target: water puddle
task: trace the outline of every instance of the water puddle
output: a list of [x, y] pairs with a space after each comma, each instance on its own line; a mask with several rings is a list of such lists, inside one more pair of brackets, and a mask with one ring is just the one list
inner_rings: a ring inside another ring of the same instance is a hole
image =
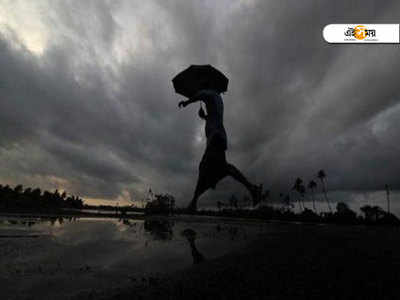
[[23, 295], [36, 294], [46, 297], [72, 295], [71, 286], [74, 292], [84, 289], [99, 289], [105, 286], [116, 286], [140, 280], [152, 274], [165, 274], [227, 254], [240, 248], [268, 231], [268, 224], [256, 223], [230, 222], [216, 218], [180, 219], [163, 218], [135, 219], [52, 217], [54, 218], [16, 218], [2, 217], [0, 221], [0, 278], [5, 284], [4, 293], [11, 299], [21, 299]]

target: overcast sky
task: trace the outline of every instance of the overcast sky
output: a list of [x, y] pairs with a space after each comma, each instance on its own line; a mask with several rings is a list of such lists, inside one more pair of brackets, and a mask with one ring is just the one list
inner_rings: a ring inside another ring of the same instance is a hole
[[[150, 187], [157, 193], [167, 192], [176, 196], [178, 203], [182, 205], [190, 199], [197, 177], [198, 165], [205, 147], [204, 122], [197, 117], [198, 104], [178, 111], [177, 103], [184, 98], [174, 93], [170, 79], [191, 64], [212, 64], [226, 74], [231, 81], [225, 96], [225, 124], [228, 135], [228, 160], [236, 165], [253, 181], [271, 189], [274, 196], [288, 190], [299, 175], [308, 182], [321, 168], [327, 172], [329, 189], [352, 194], [381, 190], [386, 182], [394, 189], [399, 189], [400, 111], [399, 92], [400, 64], [399, 45], [329, 45], [322, 39], [322, 27], [330, 23], [400, 23], [400, 1], [323, 1], [189, 0], [108, 1], [104, 0], [70, 1], [34, 1], [0, 0], [0, 184], [19, 184], [46, 189], [65, 189], [86, 199], [105, 199], [126, 203], [131, 200], [139, 200]], [[220, 183], [215, 191], [207, 193], [200, 204], [208, 205], [217, 198], [225, 199], [232, 193], [244, 194], [246, 190], [228, 178]]]

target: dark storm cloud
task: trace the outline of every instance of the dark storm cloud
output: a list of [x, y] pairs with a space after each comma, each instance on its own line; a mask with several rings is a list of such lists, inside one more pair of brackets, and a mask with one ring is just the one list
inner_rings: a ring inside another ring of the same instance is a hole
[[[211, 63], [225, 72], [230, 79], [230, 88], [225, 97], [225, 120], [229, 141], [228, 158], [254, 180], [262, 183], [276, 191], [286, 191], [296, 177], [310, 178], [321, 168], [326, 169], [331, 189], [380, 189], [385, 182], [398, 189], [400, 184], [395, 175], [400, 166], [396, 156], [399, 149], [395, 142], [400, 136], [397, 82], [399, 61], [397, 48], [392, 45], [329, 45], [323, 42], [321, 33], [324, 25], [331, 23], [385, 23], [396, 22], [397, 2], [349, 1], [247, 1], [154, 1], [145, 3], [125, 1], [75, 1], [51, 4], [45, 19], [49, 29], [48, 45], [41, 56], [34, 55], [16, 38], [18, 32], [3, 35], [0, 40], [0, 80], [1, 164], [0, 179], [29, 184], [29, 176], [41, 175], [43, 179], [57, 177], [71, 190], [85, 197], [114, 199], [125, 190], [136, 196], [151, 186], [157, 191], [174, 193], [182, 203], [189, 198], [196, 179], [198, 162], [204, 147], [204, 140], [199, 140], [203, 124], [196, 116], [197, 106], [178, 111], [177, 102], [182, 98], [173, 92], [170, 79], [189, 64]], [[208, 194], [206, 198], [224, 197], [241, 189], [229, 179], [219, 185], [216, 192]]]
[[[335, 3], [307, 2], [311, 5], [300, 3], [272, 4], [263, 2], [254, 10], [241, 12], [239, 19], [252, 21], [236, 26], [232, 23], [230, 40], [238, 47], [235, 53], [246, 53], [242, 57], [228, 56], [227, 65], [231, 67], [231, 78], [241, 79], [240, 90], [242, 100], [229, 107], [231, 116], [237, 111], [246, 111], [242, 118], [235, 116], [231, 123], [227, 120], [232, 132], [233, 149], [240, 149], [237, 158], [250, 168], [255, 176], [281, 190], [298, 176], [311, 178], [320, 167], [326, 169], [328, 173], [335, 176], [331, 186], [335, 188], [355, 188], [359, 189], [382, 188], [382, 183], [391, 179], [383, 176], [373, 184], [367, 174], [376, 173], [377, 157], [382, 158], [381, 151], [385, 148], [390, 148], [393, 141], [377, 146], [372, 139], [365, 140], [372, 134], [367, 122], [379, 113], [398, 103], [396, 83], [396, 48], [381, 46], [370, 48], [353, 46], [337, 47], [321, 42], [321, 28], [328, 23], [347, 22], [351, 23], [367, 19], [372, 21], [392, 20], [393, 4], [377, 5], [372, 2], [356, 6]], [[358, 151], [340, 153], [335, 146], [336, 140], [349, 135], [349, 130], [358, 141]], [[362, 167], [350, 170], [346, 168], [339, 169], [344, 161], [362, 161]], [[394, 159], [392, 176], [398, 169]], [[364, 124], [362, 133], [355, 129]], [[394, 186], [398, 186], [398, 180], [391, 180]], [[277, 18], [267, 13], [273, 11]]]

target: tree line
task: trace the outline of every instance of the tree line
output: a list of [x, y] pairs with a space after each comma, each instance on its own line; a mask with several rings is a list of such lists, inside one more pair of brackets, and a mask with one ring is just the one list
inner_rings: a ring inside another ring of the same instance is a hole
[[77, 196], [69, 195], [64, 191], [61, 194], [57, 189], [53, 192], [45, 190], [43, 191], [39, 188], [32, 189], [31, 187], [25, 188], [20, 184], [12, 188], [8, 185], [0, 185], [0, 210], [5, 211], [34, 211], [36, 212], [61, 210], [66, 208], [71, 209], [79, 209], [83, 208], [83, 200]]
[[[288, 193], [279, 193], [279, 200], [275, 199], [271, 199], [271, 190], [262, 190], [260, 197], [260, 203], [255, 209], [251, 209], [252, 200], [246, 194], [241, 201], [233, 194], [226, 202], [217, 201], [217, 211], [205, 210], [199, 212], [198, 214], [224, 216], [253, 217], [264, 219], [270, 219], [292, 221], [317, 222], [347, 224], [391, 224], [400, 225], [400, 221], [390, 210], [391, 205], [390, 198], [390, 187], [386, 184], [384, 188], [386, 196], [387, 206], [386, 211], [378, 206], [365, 205], [360, 208], [362, 214], [358, 216], [355, 211], [351, 210], [347, 204], [343, 202], [338, 202], [334, 211], [332, 204], [328, 196], [327, 181], [327, 176], [324, 170], [319, 170], [316, 174], [314, 178], [310, 179], [307, 184], [301, 177], [296, 178]], [[316, 203], [317, 188], [320, 187], [320, 192], [327, 207], [327, 211], [317, 212]], [[312, 204], [311, 208], [305, 205], [307, 195], [309, 195], [309, 199]], [[296, 204], [298, 207], [298, 213], [292, 211]]]
[[[260, 195], [260, 206], [281, 204], [285, 209], [293, 209], [297, 203], [297, 205], [300, 212], [309, 209], [305, 204], [305, 203], [309, 194], [308, 200], [311, 200], [312, 206], [311, 210], [317, 213], [316, 202], [318, 193], [317, 188], [320, 187], [320, 193], [324, 199], [322, 199], [326, 204], [329, 212], [333, 213], [332, 204], [328, 196], [327, 181], [327, 176], [324, 170], [320, 169], [315, 176], [306, 183], [302, 178], [297, 177], [292, 187], [287, 193], [279, 192], [279, 199], [271, 199], [271, 190], [262, 190], [262, 185], [260, 186], [262, 191]], [[252, 205], [252, 199], [246, 195], [240, 201], [235, 195], [231, 195], [227, 202], [217, 201], [217, 207], [220, 212], [223, 209], [242, 209]], [[388, 183], [384, 187], [386, 196], [387, 206], [386, 212], [391, 213], [390, 209], [391, 205], [390, 200], [390, 189]]]

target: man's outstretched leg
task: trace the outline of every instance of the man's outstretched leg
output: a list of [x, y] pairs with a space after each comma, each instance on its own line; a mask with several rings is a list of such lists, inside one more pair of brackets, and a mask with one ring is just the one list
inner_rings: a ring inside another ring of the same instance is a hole
[[249, 182], [245, 176], [233, 165], [229, 163], [227, 163], [227, 172], [229, 176], [233, 177], [233, 178], [241, 183], [247, 188], [251, 195], [253, 199], [253, 205], [257, 205], [261, 200], [261, 192], [262, 192], [258, 186], [253, 184]]
[[192, 200], [187, 208], [188, 211], [191, 212], [195, 212], [197, 209], [197, 203], [198, 199], [207, 189], [204, 175], [200, 174], [197, 182], [196, 187]]

